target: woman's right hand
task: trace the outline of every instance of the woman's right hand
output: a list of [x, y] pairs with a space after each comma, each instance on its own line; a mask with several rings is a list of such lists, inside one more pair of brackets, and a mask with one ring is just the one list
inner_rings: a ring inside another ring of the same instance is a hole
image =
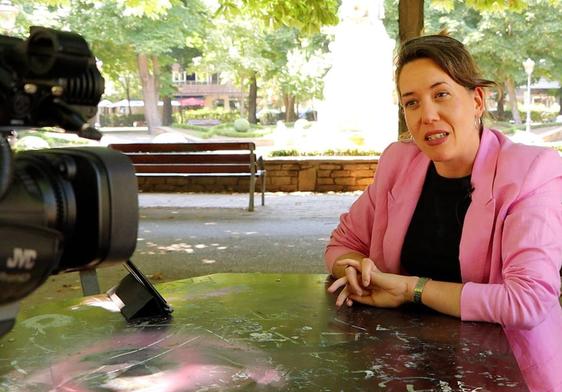
[[[348, 285], [348, 293], [362, 296], [367, 294], [367, 292], [364, 288], [368, 286], [363, 285], [364, 280], [363, 275], [363, 271], [369, 272], [371, 270], [364, 268], [363, 264], [366, 264], [365, 260], [372, 263], [371, 259], [364, 258], [360, 261], [356, 259], [347, 258], [336, 261], [335, 267], [343, 269], [343, 275], [331, 285], [336, 287], [331, 293], [344, 285]], [[369, 283], [370, 279], [368, 279]]]
[[336, 305], [340, 306], [346, 303], [349, 307], [355, 301], [368, 305], [380, 307], [396, 307], [411, 300], [414, 285], [418, 278], [414, 277], [381, 272], [376, 266], [372, 260], [368, 258], [364, 258], [360, 261], [349, 259], [343, 259], [336, 262], [336, 265], [344, 266], [346, 275], [338, 279], [328, 288], [328, 292], [336, 292], [339, 288], [343, 287], [336, 300]]

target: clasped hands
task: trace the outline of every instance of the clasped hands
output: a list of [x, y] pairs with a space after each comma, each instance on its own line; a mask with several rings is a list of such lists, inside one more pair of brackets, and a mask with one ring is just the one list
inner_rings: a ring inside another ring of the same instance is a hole
[[345, 276], [341, 277], [329, 286], [328, 291], [334, 293], [339, 289], [343, 287], [336, 300], [336, 306], [340, 306], [344, 304], [351, 306], [354, 301], [364, 304], [378, 307], [391, 308], [397, 307], [406, 302], [412, 301], [413, 297], [413, 289], [417, 281], [417, 277], [381, 272], [370, 258], [364, 258], [360, 261], [346, 258], [347, 259], [337, 260], [336, 265], [345, 266]]

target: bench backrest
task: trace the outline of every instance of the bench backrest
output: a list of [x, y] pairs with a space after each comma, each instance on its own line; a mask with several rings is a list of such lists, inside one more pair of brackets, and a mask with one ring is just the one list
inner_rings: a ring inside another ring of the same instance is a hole
[[112, 144], [108, 147], [125, 153], [132, 161], [137, 173], [256, 173], [258, 169], [263, 169], [263, 163], [261, 159], [257, 159], [255, 153], [255, 144], [251, 142], [221, 142], [219, 143], [148, 143], [126, 144]]
[[111, 144], [107, 147], [126, 153], [153, 153], [162, 152], [167, 153], [217, 151], [229, 151], [242, 150], [255, 151], [255, 143], [251, 142], [215, 142], [211, 143], [133, 143]]

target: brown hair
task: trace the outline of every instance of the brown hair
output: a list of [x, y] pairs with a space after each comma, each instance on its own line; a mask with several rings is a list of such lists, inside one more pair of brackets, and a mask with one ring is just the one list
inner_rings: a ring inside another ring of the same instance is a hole
[[495, 82], [490, 80], [482, 79], [478, 68], [473, 58], [462, 43], [457, 40], [442, 33], [437, 35], [430, 35], [418, 37], [411, 39], [402, 44], [396, 57], [396, 63], [395, 80], [397, 91], [399, 91], [398, 80], [403, 67], [408, 63], [418, 59], [426, 58], [432, 60], [457, 83], [471, 90], [477, 87], [483, 87], [483, 88], [496, 86]]

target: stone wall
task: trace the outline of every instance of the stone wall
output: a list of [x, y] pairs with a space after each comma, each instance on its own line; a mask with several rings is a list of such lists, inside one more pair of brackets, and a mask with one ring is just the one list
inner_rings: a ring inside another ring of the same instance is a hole
[[[305, 157], [289, 157], [285, 158], [270, 158], [265, 160], [266, 176], [266, 192], [283, 192], [306, 191], [319, 192], [364, 190], [372, 181], [379, 157]], [[169, 177], [151, 177], [139, 178], [139, 188], [141, 192], [207, 192], [211, 193], [222, 192], [248, 192], [250, 179], [234, 177]], [[255, 190], [261, 189], [259, 180]]]

